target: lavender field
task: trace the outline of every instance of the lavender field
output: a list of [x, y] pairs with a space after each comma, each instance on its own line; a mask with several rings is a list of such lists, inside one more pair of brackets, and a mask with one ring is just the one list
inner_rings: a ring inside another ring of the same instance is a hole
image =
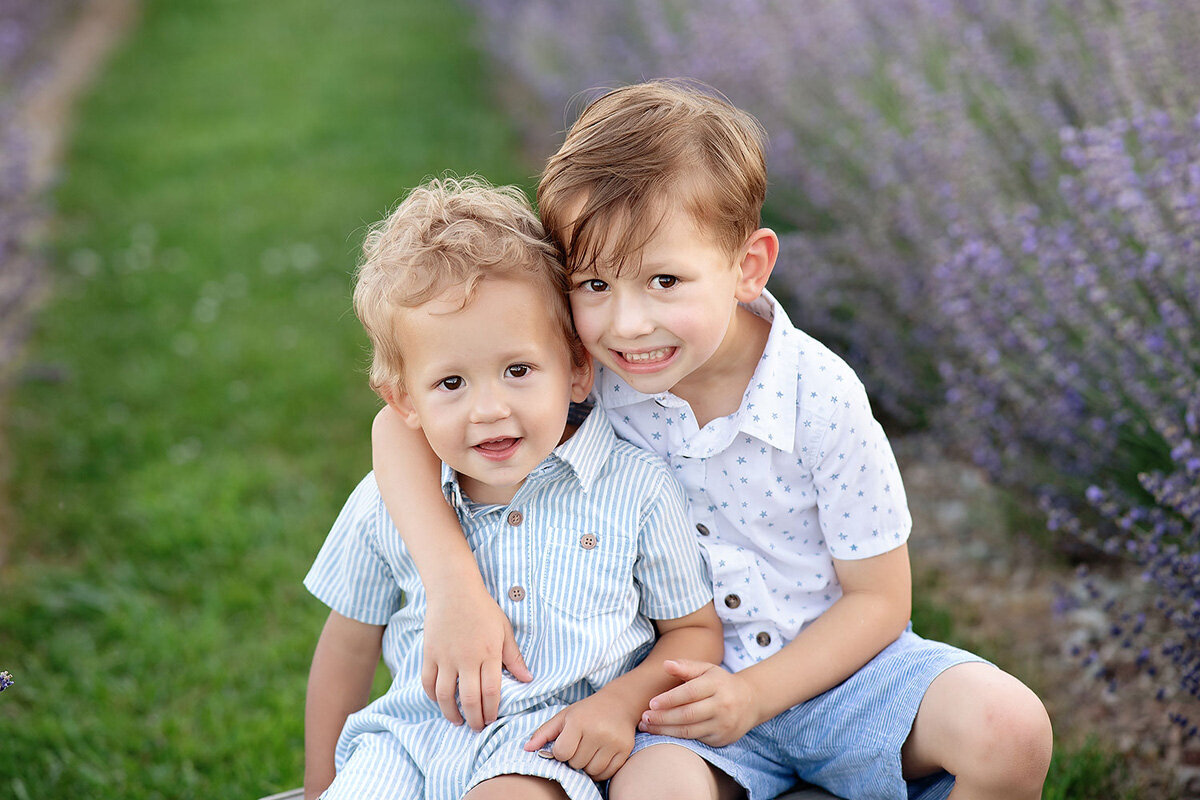
[[[1064, 591], [1063, 605], [1092, 604], [1110, 617], [1113, 641], [1157, 688], [1182, 736], [1195, 738], [1200, 717], [1200, 210], [1200, 5], [1162, 0], [1018, 0], [1008, 3], [882, 0], [797, 4], [755, 0], [474, 0], [492, 57], [504, 68], [530, 147], [547, 151], [595, 89], [655, 77], [685, 77], [706, 82], [760, 118], [769, 132], [771, 183], [766, 219], [786, 235], [774, 285], [802, 327], [836, 347], [860, 373], [891, 430], [932, 430], [1042, 509], [1048, 539], [1086, 561], [1108, 558], [1128, 563], [1143, 603], [1112, 599], [1085, 579]], [[1079, 652], [1080, 670], [1118, 690], [1113, 668], [1095, 653]]]

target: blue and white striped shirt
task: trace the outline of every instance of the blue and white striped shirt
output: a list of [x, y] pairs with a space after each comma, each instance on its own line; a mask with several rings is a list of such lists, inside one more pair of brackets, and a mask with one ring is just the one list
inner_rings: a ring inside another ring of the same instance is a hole
[[[535, 468], [507, 505], [476, 505], [462, 494], [453, 471], [443, 466], [444, 493], [457, 512], [487, 588], [510, 618], [518, 644], [535, 680], [523, 684], [505, 674], [501, 691], [501, 718], [549, 703], [569, 704], [584, 697], [637, 664], [655, 640], [652, 619], [674, 619], [693, 612], [712, 601], [711, 582], [687, 518], [682, 490], [657, 457], [617, 439], [604, 413], [592, 413], [576, 433]], [[421, 689], [421, 657], [426, 596], [414, 564], [386, 510], [373, 476], [369, 474], [350, 496], [304, 582], [308, 589], [336, 612], [369, 624], [386, 625], [382, 655], [395, 680], [386, 694], [348, 720], [342, 740], [399, 722], [440, 717], [440, 711]]]

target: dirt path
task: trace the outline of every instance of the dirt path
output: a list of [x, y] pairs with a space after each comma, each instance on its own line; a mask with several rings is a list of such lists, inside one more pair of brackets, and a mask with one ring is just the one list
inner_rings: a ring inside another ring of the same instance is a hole
[[[137, 0], [85, 0], [77, 13], [73, 26], [43, 45], [47, 54], [41, 74], [31, 86], [17, 110], [17, 122], [28, 136], [30, 206], [44, 213], [45, 205], [39, 201], [51, 187], [59, 172], [76, 103], [97, 75], [105, 59], [136, 21], [139, 8]], [[0, 437], [0, 570], [6, 562], [7, 532], [11, 530], [12, 517], [7, 505], [7, 487], [11, 469], [8, 459], [9, 449]], [[30, 289], [17, 294], [21, 312], [12, 316], [26, 319], [41, 304], [48, 282], [39, 276]], [[25, 232], [35, 251], [46, 231], [49, 219], [44, 216], [34, 216]], [[5, 413], [4, 385], [0, 383], [0, 419]], [[19, 361], [19, 352], [12, 362]]]
[[45, 78], [39, 82], [23, 106], [19, 118], [23, 127], [31, 134], [30, 183], [32, 192], [39, 194], [48, 188], [58, 171], [76, 102], [97, 75], [107, 56], [135, 22], [139, 8], [136, 0], [86, 0], [72, 29], [64, 33], [60, 43], [51, 44], [52, 53]]

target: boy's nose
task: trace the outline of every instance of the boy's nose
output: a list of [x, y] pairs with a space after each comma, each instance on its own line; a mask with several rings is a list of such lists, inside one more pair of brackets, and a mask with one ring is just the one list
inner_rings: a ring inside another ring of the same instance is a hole
[[507, 417], [509, 413], [509, 406], [500, 392], [490, 387], [481, 387], [475, 395], [471, 410], [470, 421], [480, 423], [492, 422]]
[[620, 337], [629, 339], [646, 334], [652, 331], [654, 327], [653, 322], [647, 311], [644, 303], [635, 295], [628, 293], [623, 293], [614, 300], [612, 318], [612, 333]]

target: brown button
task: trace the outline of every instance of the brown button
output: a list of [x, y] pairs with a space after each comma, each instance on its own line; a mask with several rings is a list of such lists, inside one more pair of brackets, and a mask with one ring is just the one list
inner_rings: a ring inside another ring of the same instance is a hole
[[735, 609], [739, 607], [741, 602], [740, 597], [736, 594], [725, 595], [724, 602], [727, 607], [731, 609]]
[[521, 525], [523, 521], [523, 514], [517, 510], [511, 510], [507, 516], [507, 521], [509, 525], [515, 527]]
[[705, 536], [711, 535], [709, 529], [703, 524], [697, 524], [696, 528], [700, 535]]
[[584, 534], [579, 541], [582, 548], [587, 550], [594, 549], [598, 543], [598, 536], [594, 534]]
[[511, 587], [508, 591], [509, 598], [515, 602], [520, 602], [525, 598], [526, 592], [524, 588], [518, 585]]
[[764, 647], [768, 646], [771, 642], [771, 638], [770, 634], [764, 631], [757, 634], [755, 638], [758, 645]]
[[544, 759], [553, 759], [554, 755], [552, 749], [548, 746], [538, 750], [537, 753], [538, 756]]

